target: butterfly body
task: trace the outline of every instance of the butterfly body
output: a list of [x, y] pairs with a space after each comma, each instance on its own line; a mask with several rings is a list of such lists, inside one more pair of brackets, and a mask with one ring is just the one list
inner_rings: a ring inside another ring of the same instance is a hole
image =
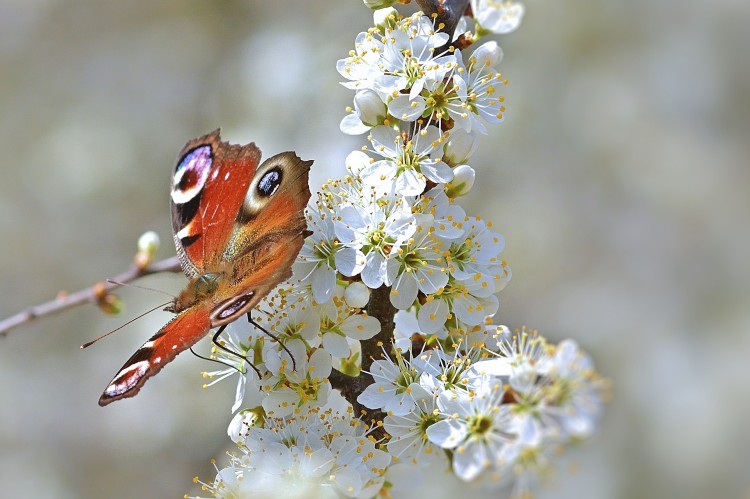
[[304, 216], [304, 209], [310, 196], [308, 177], [311, 161], [302, 161], [292, 152], [279, 153], [260, 164], [260, 152], [254, 144], [242, 146], [221, 142], [218, 130], [187, 143], [180, 153], [172, 182], [171, 201], [174, 239], [183, 271], [191, 281], [166, 309], [178, 315], [138, 349], [115, 376], [100, 398], [99, 405], [106, 405], [115, 400], [134, 396], [145, 382], [178, 354], [205, 336], [211, 328], [229, 324], [247, 313], [280, 282], [291, 276], [291, 266], [309, 233]]

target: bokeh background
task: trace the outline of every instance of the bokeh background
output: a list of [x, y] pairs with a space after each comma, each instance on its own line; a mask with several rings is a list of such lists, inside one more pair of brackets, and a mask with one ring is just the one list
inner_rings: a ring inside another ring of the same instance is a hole
[[[569, 453], [561, 471], [540, 491], [540, 497], [624, 498], [639, 497], [730, 498], [750, 495], [750, 375], [750, 278], [748, 222], [750, 211], [750, 30], [750, 6], [742, 0], [529, 1], [522, 29], [499, 40], [507, 55], [501, 68], [509, 78], [507, 122], [492, 129], [472, 162], [479, 179], [471, 195], [461, 200], [468, 211], [492, 220], [508, 242], [505, 256], [514, 271], [513, 281], [501, 295], [500, 323], [532, 326], [552, 340], [575, 337], [614, 386], [600, 435]], [[172, 254], [168, 202], [170, 174], [175, 156], [186, 140], [221, 126], [231, 142], [255, 141], [267, 155], [290, 148], [314, 162], [312, 187], [343, 173], [343, 159], [362, 140], [341, 135], [337, 126], [352, 95], [340, 85], [334, 62], [347, 53], [357, 32], [370, 25], [370, 14], [358, 0], [101, 2], [93, 0], [0, 0], [0, 316], [4, 317], [65, 290], [75, 290], [122, 271], [131, 259], [138, 234], [153, 228], [162, 236], [164, 258]], [[161, 295], [136, 289], [122, 291], [127, 311], [114, 320], [90, 306], [32, 324], [0, 340], [0, 490], [3, 497], [76, 498], [177, 497], [198, 491], [191, 478], [213, 479], [212, 457], [223, 463], [233, 386], [202, 390], [199, 372], [211, 366], [184, 353], [136, 398], [102, 409], [95, 404], [103, 387], [134, 349], [165, 322], [169, 314], [155, 312], [84, 352], [77, 347], [163, 300]], [[141, 284], [171, 292], [181, 289], [182, 276], [144, 278]]]

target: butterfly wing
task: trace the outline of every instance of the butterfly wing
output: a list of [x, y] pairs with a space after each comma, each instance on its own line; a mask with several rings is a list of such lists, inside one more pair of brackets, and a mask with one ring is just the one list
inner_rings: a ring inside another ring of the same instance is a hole
[[157, 373], [178, 354], [191, 346], [204, 337], [211, 327], [209, 315], [211, 304], [203, 303], [186, 310], [177, 316], [140, 347], [122, 367], [105, 389], [99, 400], [99, 405], [104, 406], [116, 400], [135, 396], [139, 391], [146, 380]]
[[307, 228], [304, 211], [310, 196], [308, 184], [309, 171], [312, 161], [303, 161], [292, 152], [285, 152], [267, 159], [257, 170], [235, 222], [234, 230], [223, 256], [226, 268], [231, 268], [231, 277], [223, 282], [216, 294], [217, 305], [211, 313], [213, 327], [232, 322], [250, 310], [279, 283], [291, 276], [291, 267], [309, 232]]
[[232, 233], [233, 226], [261, 157], [260, 150], [252, 143], [242, 146], [222, 142], [219, 129], [208, 135], [189, 141], [180, 152], [172, 181], [171, 202], [173, 232], [178, 255], [185, 273], [190, 279], [203, 274], [208, 267], [220, 260]]

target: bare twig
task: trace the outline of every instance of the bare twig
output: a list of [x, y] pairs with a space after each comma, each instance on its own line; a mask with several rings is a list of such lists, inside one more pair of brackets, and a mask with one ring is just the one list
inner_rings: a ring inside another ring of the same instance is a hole
[[129, 269], [107, 281], [99, 282], [90, 287], [71, 293], [60, 292], [55, 299], [45, 303], [27, 308], [21, 312], [4, 320], [0, 321], [0, 337], [6, 336], [9, 331], [37, 319], [52, 315], [87, 303], [96, 304], [100, 303], [101, 298], [122, 285], [148, 275], [165, 272], [175, 272], [180, 271], [180, 265], [177, 256], [150, 264], [147, 268], [141, 268], [133, 263]]

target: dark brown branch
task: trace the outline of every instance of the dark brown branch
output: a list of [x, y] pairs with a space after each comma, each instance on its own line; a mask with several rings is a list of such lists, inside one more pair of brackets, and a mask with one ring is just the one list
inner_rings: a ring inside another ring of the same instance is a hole
[[[427, 16], [431, 17], [435, 16], [436, 22], [435, 26], [452, 37], [458, 23], [466, 11], [469, 5], [469, 0], [415, 0], [421, 9]], [[438, 48], [436, 52], [439, 53], [448, 48], [451, 44], [450, 40], [444, 47]]]
[[[382, 326], [380, 332], [372, 338], [361, 342], [362, 354], [361, 368], [363, 372], [358, 377], [351, 377], [334, 370], [329, 379], [333, 387], [339, 389], [343, 396], [352, 404], [355, 416], [361, 416], [366, 423], [375, 425], [383, 420], [386, 414], [381, 411], [368, 409], [360, 405], [356, 399], [373, 381], [372, 377], [363, 371], [369, 371], [373, 361], [382, 358], [383, 349], [389, 350], [393, 342], [395, 307], [391, 304], [389, 295], [391, 288], [384, 285], [372, 292], [366, 309], [369, 316], [377, 318]], [[383, 429], [377, 429], [372, 432], [374, 437], [379, 440], [384, 434]]]
[[120, 287], [122, 283], [128, 283], [145, 276], [165, 272], [176, 272], [180, 270], [180, 265], [177, 256], [151, 264], [144, 269], [133, 263], [130, 268], [124, 272], [111, 278], [113, 282], [105, 281], [99, 282], [90, 287], [69, 294], [61, 292], [54, 300], [28, 308], [23, 311], [0, 322], [0, 337], [6, 336], [9, 331], [37, 319], [56, 314], [86, 303], [98, 304], [103, 296], [115, 289]]

